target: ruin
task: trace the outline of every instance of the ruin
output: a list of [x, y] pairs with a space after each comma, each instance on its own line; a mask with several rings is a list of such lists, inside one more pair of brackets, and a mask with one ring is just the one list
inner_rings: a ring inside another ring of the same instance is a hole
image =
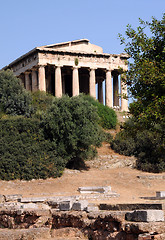
[[[128, 111], [128, 101], [122, 97], [120, 102], [119, 100], [119, 89], [121, 89], [120, 94], [123, 95], [127, 95], [127, 87], [122, 81], [119, 81], [119, 76], [121, 73], [121, 69], [127, 72], [127, 60], [129, 57], [126, 53], [116, 54], [111, 54], [103, 53], [103, 49], [99, 46], [90, 43], [88, 39], [82, 39], [73, 41], [37, 47], [14, 61], [2, 69], [9, 69], [13, 70], [14, 74], [21, 79], [24, 86], [27, 90], [34, 91], [38, 90], [50, 93], [57, 97], [61, 97], [63, 93], [72, 96], [76, 96], [82, 93], [88, 94], [97, 99], [103, 104], [103, 83], [105, 79], [105, 104], [110, 107], [119, 109], [122, 111]], [[96, 84], [97, 86], [97, 92], [96, 89]]]

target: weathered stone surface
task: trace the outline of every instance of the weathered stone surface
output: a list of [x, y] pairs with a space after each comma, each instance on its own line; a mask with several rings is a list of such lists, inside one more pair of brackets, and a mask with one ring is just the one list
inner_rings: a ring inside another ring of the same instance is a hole
[[112, 193], [104, 194], [105, 193], [93, 194], [94, 193], [90, 194], [84, 194], [80, 195], [79, 199], [98, 199], [96, 200], [101, 199], [99, 200], [103, 199], [116, 198], [120, 197], [120, 194], [118, 194], [115, 192], [110, 192]]
[[50, 239], [50, 232], [48, 228], [35, 228], [33, 229], [11, 229], [13, 230], [0, 229], [0, 240], [32, 240]]
[[21, 198], [20, 201], [22, 203], [31, 203], [29, 202], [35, 203], [40, 202], [44, 202], [49, 198], [47, 197], [38, 197], [36, 198]]
[[85, 211], [87, 209], [88, 205], [88, 201], [84, 200], [82, 200], [74, 202], [72, 206], [72, 210], [79, 211]]
[[162, 204], [147, 204], [149, 203], [143, 204], [136, 203], [134, 204], [114, 204], [116, 205], [112, 204], [100, 204], [99, 207], [100, 210], [118, 211], [126, 211], [126, 210], [130, 211], [135, 210], [150, 210], [148, 209], [162, 210], [163, 208]]
[[89, 214], [89, 212], [94, 212], [99, 211], [99, 209], [97, 205], [95, 204], [89, 203], [86, 210]]
[[23, 204], [21, 205], [23, 209], [50, 209], [50, 208], [47, 204], [39, 203], [41, 204], [30, 203], [26, 203], [28, 204]]
[[72, 207], [71, 201], [62, 201], [64, 202], [60, 202], [59, 205], [59, 210], [62, 211], [70, 211]]
[[22, 195], [20, 194], [14, 194], [12, 195], [5, 195], [5, 200], [6, 202], [13, 201], [19, 201], [22, 197]]
[[50, 207], [55, 209], [59, 209], [59, 203], [56, 201], [49, 200], [48, 202], [47, 200], [47, 203]]
[[97, 186], [99, 187], [94, 187], [96, 186], [92, 187], [79, 187], [78, 190], [80, 193], [88, 194], [87, 193], [89, 194], [94, 193], [110, 193], [111, 191], [111, 186], [101, 187]]
[[159, 222], [164, 221], [164, 212], [161, 210], [139, 210], [137, 211], [126, 213], [125, 217], [127, 221], [142, 222]]
[[161, 197], [159, 198], [164, 197], [165, 199], [165, 191], [157, 191], [156, 193], [156, 197]]

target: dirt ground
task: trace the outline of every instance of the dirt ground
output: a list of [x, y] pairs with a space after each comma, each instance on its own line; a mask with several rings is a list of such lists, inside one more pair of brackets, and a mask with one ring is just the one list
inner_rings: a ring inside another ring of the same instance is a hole
[[[143, 175], [164, 175], [160, 174], [147, 173], [136, 170], [129, 167], [120, 167], [123, 166], [119, 164], [112, 168], [104, 167], [104, 161], [100, 160], [98, 167], [96, 161], [93, 167], [90, 163], [92, 162], [88, 161], [86, 165], [91, 166], [86, 170], [78, 171], [80, 170], [72, 170], [66, 169], [62, 177], [54, 179], [51, 178], [46, 180], [18, 181], [20, 180], [8, 181], [0, 181], [0, 194], [6, 195], [9, 194], [21, 194], [25, 197], [59, 196], [62, 195], [66, 196], [77, 195], [79, 194], [78, 187], [87, 186], [111, 186], [113, 191], [117, 192], [121, 196], [117, 198], [104, 199], [99, 202], [108, 202], [112, 204], [121, 203], [128, 203], [157, 202], [154, 200], [146, 200], [139, 198], [142, 197], [155, 196], [155, 191], [165, 191], [165, 179], [140, 179], [136, 176]], [[115, 153], [111, 150], [107, 144], [104, 144], [98, 151], [100, 156], [103, 158], [107, 155], [117, 159], [121, 162], [127, 160], [128, 158]], [[110, 157], [109, 162], [105, 162], [111, 166], [111, 159]]]

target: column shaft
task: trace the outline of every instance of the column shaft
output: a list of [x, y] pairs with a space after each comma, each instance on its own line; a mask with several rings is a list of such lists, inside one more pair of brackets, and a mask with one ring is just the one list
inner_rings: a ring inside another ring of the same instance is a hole
[[95, 77], [95, 69], [90, 69], [89, 85], [89, 92], [90, 96], [91, 96], [95, 98], [96, 98], [96, 94], [95, 83], [96, 82]]
[[31, 90], [30, 77], [28, 72], [25, 72], [25, 86], [26, 90], [30, 90], [29, 91]]
[[61, 97], [62, 95], [62, 82], [61, 71], [61, 67], [59, 66], [58, 65], [55, 69], [55, 96], [57, 97]]
[[45, 73], [45, 66], [39, 66], [38, 73], [38, 89], [41, 91], [45, 91], [46, 93], [46, 88]]
[[99, 82], [98, 85], [98, 98], [99, 102], [103, 104], [103, 91], [102, 82]]
[[72, 84], [72, 96], [76, 96], [79, 95], [79, 79], [78, 68], [76, 67], [73, 68]]
[[118, 78], [118, 73], [114, 73], [113, 78], [113, 105], [115, 106], [119, 106], [119, 93]]
[[33, 92], [38, 90], [38, 88], [37, 83], [38, 85], [37, 80], [37, 72], [34, 70], [32, 70], [32, 90]]
[[113, 108], [113, 104], [112, 95], [113, 95], [112, 92], [112, 86], [111, 71], [109, 70], [107, 70], [106, 75], [106, 83], [105, 81], [106, 86], [105, 87], [106, 91], [105, 96], [106, 94], [105, 99], [106, 97], [105, 101], [107, 106]]
[[121, 111], [128, 111], [128, 100], [123, 97], [127, 97], [127, 87], [126, 83], [122, 81], [122, 77], [123, 77], [125, 76], [121, 76]]

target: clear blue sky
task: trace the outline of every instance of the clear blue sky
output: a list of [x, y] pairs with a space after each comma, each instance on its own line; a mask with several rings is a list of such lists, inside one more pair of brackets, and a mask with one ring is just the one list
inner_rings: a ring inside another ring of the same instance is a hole
[[118, 53], [123, 52], [123, 46], [121, 46], [118, 37], [118, 33], [124, 33], [127, 24], [130, 23], [133, 27], [138, 27], [138, 17], [150, 21], [152, 16], [161, 19], [163, 14], [165, 11], [165, 0], [23, 0], [0, 0], [0, 69], [23, 54], [37, 46], [85, 38], [89, 39], [91, 43], [101, 46], [106, 53]]

